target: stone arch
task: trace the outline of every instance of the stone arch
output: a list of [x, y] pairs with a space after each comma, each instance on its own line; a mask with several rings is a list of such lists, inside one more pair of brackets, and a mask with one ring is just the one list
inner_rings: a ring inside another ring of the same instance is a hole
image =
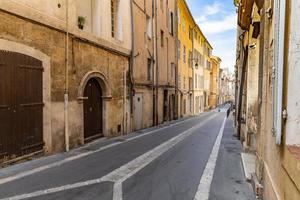
[[44, 71], [43, 74], [43, 101], [44, 105], [43, 110], [43, 139], [45, 143], [44, 149], [46, 153], [51, 153], [52, 149], [52, 143], [51, 120], [51, 90], [50, 63], [50, 57], [42, 52], [30, 46], [24, 45], [24, 44], [8, 40], [2, 39], [0, 39], [0, 49], [3, 50], [14, 52], [26, 55], [37, 59], [41, 61], [43, 66]]
[[99, 83], [101, 87], [103, 94], [103, 99], [109, 99], [112, 97], [111, 86], [108, 80], [108, 79], [102, 72], [98, 71], [92, 71], [87, 73], [83, 76], [78, 89], [78, 100], [81, 101], [84, 99], [84, 90], [87, 83], [91, 78], [95, 78]]

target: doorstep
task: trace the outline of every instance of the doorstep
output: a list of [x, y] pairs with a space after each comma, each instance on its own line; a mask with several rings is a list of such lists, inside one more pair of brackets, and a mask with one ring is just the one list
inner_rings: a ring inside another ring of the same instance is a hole
[[256, 173], [255, 172], [255, 166], [256, 158], [254, 154], [250, 153], [243, 153], [241, 154], [243, 167], [245, 176], [248, 181], [250, 181], [252, 177], [252, 174]]

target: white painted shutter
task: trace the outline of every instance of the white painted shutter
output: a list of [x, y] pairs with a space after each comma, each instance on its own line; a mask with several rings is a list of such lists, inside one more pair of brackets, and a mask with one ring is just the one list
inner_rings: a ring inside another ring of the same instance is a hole
[[282, 113], [283, 107], [282, 109], [283, 91], [283, 79], [284, 57], [284, 49], [285, 27], [285, 0], [274, 0], [274, 15], [273, 13], [274, 20], [274, 45], [273, 49], [274, 53], [273, 62], [273, 115], [273, 130], [276, 136], [276, 142], [279, 146], [281, 144], [282, 130]]

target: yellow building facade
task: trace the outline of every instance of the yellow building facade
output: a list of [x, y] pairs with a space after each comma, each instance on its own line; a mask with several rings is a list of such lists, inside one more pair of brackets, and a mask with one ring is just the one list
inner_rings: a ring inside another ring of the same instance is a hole
[[211, 65], [210, 82], [210, 91], [209, 102], [209, 106], [210, 108], [214, 108], [218, 105], [219, 91], [219, 73], [221, 60], [220, 58], [216, 56], [212, 56], [211, 59]]
[[193, 52], [193, 30], [196, 24], [186, 3], [185, 0], [178, 0], [178, 60], [178, 112], [180, 117], [184, 117], [192, 115], [193, 111], [193, 58], [192, 60]]

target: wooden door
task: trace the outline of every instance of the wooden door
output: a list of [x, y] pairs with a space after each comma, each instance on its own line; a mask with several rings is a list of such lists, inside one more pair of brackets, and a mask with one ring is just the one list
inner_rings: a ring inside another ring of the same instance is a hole
[[41, 150], [43, 147], [43, 102], [42, 75], [43, 71], [42, 62], [34, 58], [18, 53], [4, 51], [0, 51], [0, 158], [6, 157], [8, 159]]
[[168, 91], [166, 90], [164, 90], [163, 105], [163, 119], [164, 121], [168, 121], [168, 112], [170, 112], [168, 105]]
[[143, 118], [143, 94], [139, 93], [136, 93], [134, 97], [134, 126], [135, 130], [138, 130], [142, 128]]
[[102, 121], [102, 92], [101, 87], [97, 80], [93, 78], [88, 81], [88, 82], [85, 88], [84, 95], [87, 99], [84, 102], [84, 136], [85, 142], [98, 138], [103, 136]]

